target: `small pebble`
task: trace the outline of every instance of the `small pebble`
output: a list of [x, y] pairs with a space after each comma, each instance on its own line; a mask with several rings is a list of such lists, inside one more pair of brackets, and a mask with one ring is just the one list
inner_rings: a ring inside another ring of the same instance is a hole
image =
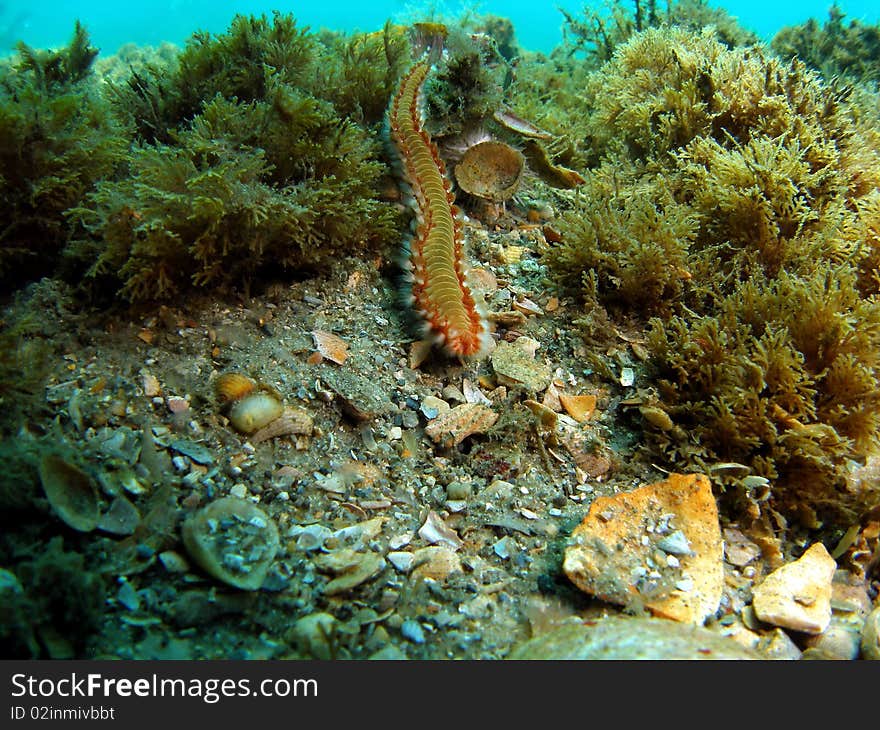
[[407, 639], [416, 644], [425, 644], [425, 638], [424, 631], [420, 623], [412, 619], [406, 619], [401, 626], [401, 634]]
[[135, 590], [127, 580], [122, 582], [116, 597], [119, 603], [129, 610], [134, 611], [140, 608], [140, 598]]

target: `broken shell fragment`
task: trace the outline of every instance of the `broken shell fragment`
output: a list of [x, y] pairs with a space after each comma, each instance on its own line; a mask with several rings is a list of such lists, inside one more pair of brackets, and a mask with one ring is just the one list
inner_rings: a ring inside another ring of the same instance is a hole
[[323, 594], [330, 596], [337, 595], [348, 592], [379, 574], [386, 567], [387, 563], [381, 555], [371, 552], [359, 552], [349, 548], [342, 548], [325, 555], [320, 555], [315, 558], [315, 564], [321, 570], [332, 573], [336, 576], [323, 587]]
[[337, 336], [331, 333], [319, 330], [311, 332], [316, 349], [324, 358], [340, 365], [344, 364], [348, 356], [348, 344], [343, 340]]
[[80, 532], [88, 532], [97, 528], [99, 517], [99, 507], [97, 490], [91, 478], [84, 472], [55, 454], [48, 454], [42, 458], [39, 467], [39, 473], [43, 489], [50, 504], [57, 516], [69, 526]]
[[208, 504], [185, 522], [182, 531], [183, 542], [191, 558], [209, 575], [233, 587], [251, 591], [259, 589], [266, 577], [279, 547], [279, 535], [276, 525], [264, 511], [250, 502], [232, 497], [225, 497]]
[[580, 395], [575, 395], [559, 394], [559, 402], [568, 414], [579, 423], [588, 422], [595, 411], [597, 403], [597, 396], [592, 394]]
[[449, 527], [437, 513], [432, 510], [429, 513], [424, 523], [418, 532], [419, 536], [427, 542], [433, 545], [438, 544], [444, 545], [453, 550], [458, 550], [465, 544], [453, 529]]
[[509, 199], [516, 193], [522, 177], [524, 166], [524, 158], [520, 152], [503, 142], [489, 140], [475, 144], [466, 150], [455, 168], [456, 181], [462, 190], [477, 197], [501, 203]]

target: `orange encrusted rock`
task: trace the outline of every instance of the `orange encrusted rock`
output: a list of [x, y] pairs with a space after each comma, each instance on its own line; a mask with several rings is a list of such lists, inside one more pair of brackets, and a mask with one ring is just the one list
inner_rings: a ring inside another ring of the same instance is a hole
[[564, 557], [563, 569], [569, 579], [583, 591], [607, 601], [622, 605], [647, 608], [654, 615], [700, 625], [717, 610], [721, 600], [723, 584], [722, 542], [717, 509], [708, 478], [701, 474], [671, 474], [668, 479], [609, 497], [599, 497], [593, 502], [587, 515], [573, 533]]

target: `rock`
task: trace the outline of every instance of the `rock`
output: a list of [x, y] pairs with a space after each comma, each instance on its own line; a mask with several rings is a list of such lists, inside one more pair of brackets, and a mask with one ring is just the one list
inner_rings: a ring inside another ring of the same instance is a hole
[[390, 644], [375, 652], [368, 657], [368, 660], [385, 661], [402, 661], [407, 660], [405, 653], [399, 648], [392, 644]]
[[415, 644], [424, 644], [426, 640], [423, 628], [419, 622], [413, 619], [406, 619], [401, 626], [401, 633], [403, 637]]
[[821, 634], [829, 625], [831, 618], [832, 581], [836, 567], [835, 562], [821, 543], [815, 543], [797, 560], [782, 566], [770, 574], [753, 592], [753, 608], [758, 618], [766, 623], [810, 634]]
[[861, 654], [863, 659], [872, 660], [880, 660], [880, 607], [873, 610], [869, 615], [864, 625], [861, 641]]
[[704, 628], [662, 619], [615, 616], [610, 616], [596, 621], [580, 622], [562, 627], [528, 641], [515, 648], [508, 658], [512, 660], [658, 660], [761, 659], [760, 655], [731, 639]]
[[723, 530], [725, 553], [727, 559], [730, 564], [739, 567], [743, 567], [760, 556], [761, 552], [760, 548], [753, 542], [746, 537], [739, 529], [729, 527]]
[[685, 475], [672, 474], [667, 480], [609, 497], [597, 497], [581, 524], [573, 532], [570, 545], [565, 551], [563, 570], [572, 582], [585, 592], [611, 602], [623, 605], [642, 605], [656, 615], [684, 622], [701, 624], [719, 608], [723, 585], [722, 544], [717, 509], [708, 478], [701, 474]]
[[535, 360], [535, 352], [527, 346], [529, 338], [520, 338], [513, 344], [501, 341], [490, 356], [493, 367], [500, 384], [517, 387], [521, 387], [527, 391], [538, 392], [545, 390], [550, 384], [552, 379], [552, 372], [549, 366]]
[[296, 621], [291, 631], [290, 639], [294, 642], [300, 652], [312, 658], [322, 660], [330, 660], [335, 658], [336, 634], [338, 623], [337, 619], [329, 613], [317, 612], [303, 617]]
[[279, 546], [279, 534], [276, 526], [266, 513], [251, 502], [226, 496], [207, 505], [184, 523], [182, 534], [184, 544], [191, 558], [208, 574], [229, 585], [244, 590], [256, 590], [260, 588], [271, 566]]
[[790, 637], [783, 630], [776, 628], [769, 635], [761, 639], [756, 648], [766, 659], [785, 660], [797, 660], [801, 658], [802, 652]]
[[[859, 585], [851, 585], [835, 580], [832, 585], [831, 605], [832, 613], [829, 625], [821, 634], [808, 637], [803, 645], [809, 650], [815, 650], [826, 659], [853, 660], [859, 657], [861, 635], [865, 620], [870, 609], [870, 600], [863, 584]], [[839, 575], [845, 571], [838, 571]]]

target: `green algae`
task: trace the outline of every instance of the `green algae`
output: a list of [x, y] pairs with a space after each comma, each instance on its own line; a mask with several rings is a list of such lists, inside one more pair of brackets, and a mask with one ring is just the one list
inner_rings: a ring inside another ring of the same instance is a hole
[[[771, 506], [810, 525], [846, 523], [880, 500], [876, 489], [851, 490], [846, 479], [848, 467], [875, 452], [880, 436], [876, 393], [880, 384], [878, 325], [876, 226], [876, 125], [844, 90], [825, 82], [802, 63], [784, 61], [760, 51], [728, 48], [711, 33], [665, 28], [636, 33], [588, 83], [589, 103], [583, 124], [597, 165], [559, 222], [560, 241], [545, 256], [563, 286], [582, 296], [584, 334], [597, 342], [610, 318], [635, 315], [652, 320], [649, 344], [652, 403], [671, 418], [672, 429], [644, 422], [648, 450], [672, 468], [710, 470], [715, 462], [739, 462], [772, 485]], [[745, 495], [734, 479], [728, 481], [738, 499]]]
[[17, 46], [18, 54], [0, 72], [0, 187], [4, 200], [0, 216], [0, 283], [17, 283], [53, 273], [60, 260], [69, 235], [65, 212], [80, 203], [96, 181], [110, 175], [123, 158], [127, 146], [120, 126], [92, 83], [92, 67], [97, 51], [90, 43], [85, 29], [78, 22], [69, 45], [56, 51], [39, 51], [21, 43]]
[[825, 78], [830, 79], [839, 76], [849, 81], [865, 85], [875, 89], [880, 81], [880, 25], [864, 23], [854, 19], [844, 24], [845, 15], [836, 3], [829, 9], [828, 19], [822, 24], [812, 17], [802, 24], [783, 28], [774, 36], [771, 46], [776, 53], [787, 59], [798, 58], [812, 68], [821, 72]]
[[[377, 42], [350, 41], [348, 47], [360, 43], [379, 69], [368, 74], [351, 70], [364, 54], [343, 54], [340, 68], [334, 46], [327, 50], [291, 17], [276, 13], [272, 19], [237, 16], [225, 35], [195, 34], [174, 65], [131, 76], [126, 85], [113, 87], [111, 94], [119, 111], [137, 131], [138, 139], [132, 146], [126, 175], [101, 182], [86, 204], [72, 211], [80, 229], [71, 254], [89, 264], [87, 275], [98, 289], [117, 288], [130, 300], [167, 298], [192, 286], [242, 287], [268, 269], [299, 270], [318, 267], [344, 252], [379, 247], [395, 239], [400, 221], [394, 207], [377, 199], [380, 180], [386, 172], [378, 141], [363, 124], [374, 120], [376, 109], [365, 106], [364, 99], [385, 95], [385, 78], [403, 55], [399, 44], [382, 42], [382, 59], [376, 57]], [[333, 101], [321, 97], [318, 90], [333, 87]]]

